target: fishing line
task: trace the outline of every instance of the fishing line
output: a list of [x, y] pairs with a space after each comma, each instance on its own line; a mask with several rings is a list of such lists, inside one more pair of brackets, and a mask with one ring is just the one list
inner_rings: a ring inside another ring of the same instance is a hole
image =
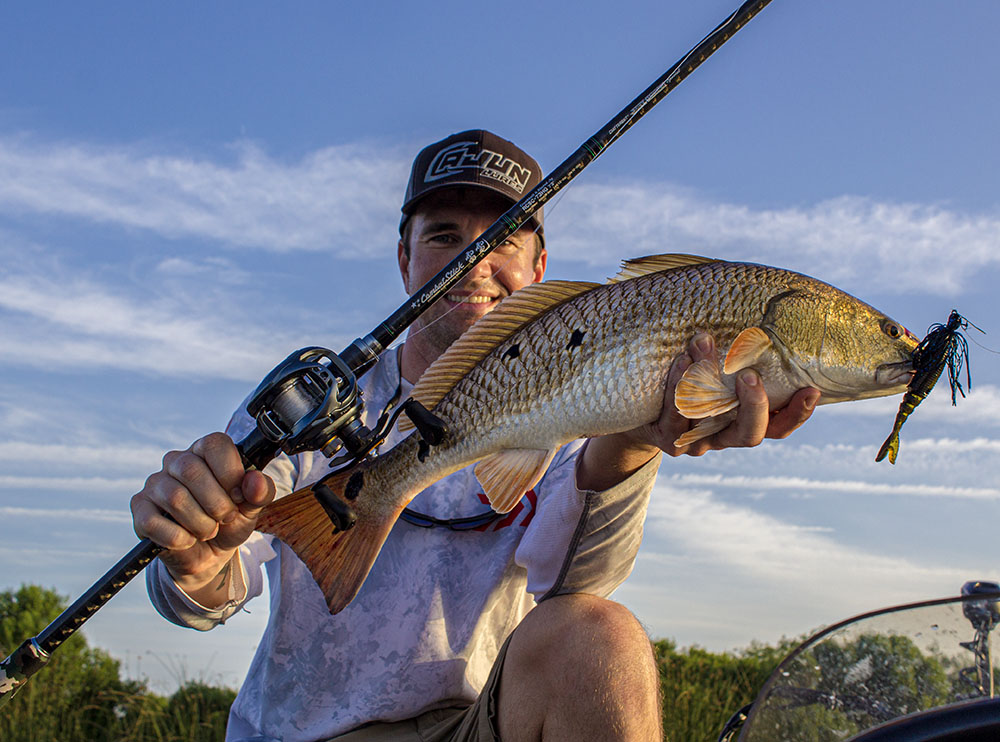
[[985, 351], [996, 355], [1000, 355], [1000, 350], [996, 350], [983, 345], [974, 339], [971, 339], [971, 342], [979, 348]]
[[[974, 338], [969, 338], [970, 341], [979, 348], [985, 351], [996, 355], [1000, 355], [1000, 350], [996, 350], [988, 347], [975, 340]], [[977, 326], [970, 322], [969, 321], [969, 325], [979, 331], [983, 334], [987, 334], [986, 332]]]

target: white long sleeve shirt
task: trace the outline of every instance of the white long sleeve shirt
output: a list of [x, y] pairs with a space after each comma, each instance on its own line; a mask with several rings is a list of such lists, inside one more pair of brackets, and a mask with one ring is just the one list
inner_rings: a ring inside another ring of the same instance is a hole
[[[326, 739], [371, 721], [398, 721], [432, 709], [471, 704], [484, 684], [500, 645], [537, 601], [556, 594], [582, 592], [607, 597], [630, 573], [642, 536], [642, 526], [659, 456], [623, 482], [604, 492], [580, 491], [575, 487], [575, 464], [581, 441], [561, 448], [542, 480], [510, 513], [479, 530], [457, 532], [443, 527], [425, 528], [397, 521], [359, 594], [340, 614], [330, 615], [322, 593], [305, 566], [287, 546], [273, 536], [256, 533], [238, 550], [247, 590], [244, 602], [263, 593], [263, 567], [270, 585], [270, 618], [246, 679], [231, 710], [226, 740], [304, 742]], [[413, 509], [445, 520], [479, 514], [489, 508], [470, 466], [430, 486], [408, 505]], [[191, 600], [175, 584], [159, 559], [147, 571], [147, 586], [153, 606], [172, 623], [207, 631], [233, 615], [237, 609], [208, 610]], [[274, 479], [279, 497], [314, 482], [330, 470], [321, 453], [277, 457], [264, 471]], [[365, 380], [366, 421], [369, 425], [401, 386], [396, 352], [389, 351]], [[227, 432], [236, 440], [244, 438], [254, 423], [243, 409], [235, 414]]]

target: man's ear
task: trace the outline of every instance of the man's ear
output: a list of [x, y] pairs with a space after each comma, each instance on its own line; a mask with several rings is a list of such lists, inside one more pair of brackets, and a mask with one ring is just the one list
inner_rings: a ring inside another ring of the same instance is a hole
[[397, 243], [397, 258], [400, 272], [403, 282], [404, 290], [408, 296], [410, 292], [409, 285], [409, 258], [407, 257], [405, 248], [402, 238]]
[[541, 282], [543, 279], [547, 264], [547, 249], [543, 247], [536, 262], [534, 269], [534, 282]]

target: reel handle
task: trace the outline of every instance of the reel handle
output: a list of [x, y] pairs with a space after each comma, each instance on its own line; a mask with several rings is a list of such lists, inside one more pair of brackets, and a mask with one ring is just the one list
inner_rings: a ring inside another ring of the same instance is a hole
[[279, 445], [265, 436], [256, 426], [247, 436], [236, 444], [237, 448], [240, 453], [242, 462], [246, 471], [263, 469], [280, 451]]

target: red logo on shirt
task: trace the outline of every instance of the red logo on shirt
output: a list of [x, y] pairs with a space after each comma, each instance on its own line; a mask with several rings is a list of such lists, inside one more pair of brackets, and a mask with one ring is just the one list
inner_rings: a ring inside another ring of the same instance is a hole
[[[484, 532], [489, 531], [495, 531], [515, 525], [526, 528], [530, 523], [535, 513], [537, 504], [537, 495], [533, 489], [526, 492], [524, 496], [505, 517], [479, 527], [473, 530]], [[485, 494], [481, 493], [478, 496], [481, 502], [488, 505], [489, 501]]]

